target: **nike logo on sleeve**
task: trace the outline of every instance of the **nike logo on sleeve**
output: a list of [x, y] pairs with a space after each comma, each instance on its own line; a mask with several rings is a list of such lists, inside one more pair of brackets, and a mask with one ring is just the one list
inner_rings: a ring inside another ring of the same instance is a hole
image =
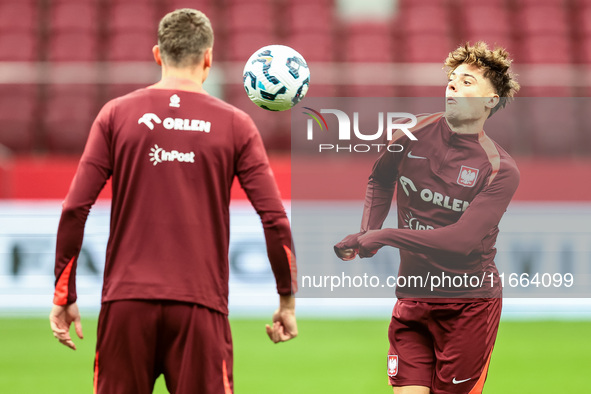
[[428, 159], [425, 157], [412, 155], [412, 151], [409, 151], [408, 155], [406, 155], [410, 158], [415, 159]]

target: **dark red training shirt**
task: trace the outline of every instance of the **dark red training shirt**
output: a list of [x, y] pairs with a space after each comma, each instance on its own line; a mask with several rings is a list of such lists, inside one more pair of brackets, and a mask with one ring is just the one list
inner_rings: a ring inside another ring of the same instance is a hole
[[[494, 263], [496, 238], [499, 231], [498, 225], [519, 183], [519, 172], [513, 159], [482, 131], [477, 134], [458, 134], [451, 130], [442, 113], [418, 117], [418, 125], [412, 131], [419, 141], [413, 141], [400, 131], [394, 137], [392, 142], [404, 146], [403, 153], [384, 152], [375, 164], [368, 184], [361, 230], [380, 229], [389, 211], [396, 183], [397, 191], [398, 228], [382, 230], [377, 237], [379, 244], [399, 248], [401, 259], [399, 275], [408, 278], [420, 276], [423, 280], [407, 282], [407, 286], [397, 286], [398, 298], [437, 298], [439, 302], [447, 302], [447, 298], [500, 297], [502, 292], [497, 269]], [[441, 282], [442, 286], [432, 289], [433, 276], [441, 277], [457, 277], [455, 282]]]
[[107, 248], [102, 302], [126, 299], [162, 299], [197, 303], [227, 314], [228, 282], [229, 207], [231, 185], [236, 175], [263, 223], [268, 254], [276, 280], [279, 294], [286, 295], [296, 291], [296, 268], [290, 228], [260, 135], [250, 117], [235, 107], [206, 94], [179, 90], [145, 88], [108, 102], [99, 113], [93, 125], [76, 174], [64, 203], [58, 230], [55, 273], [57, 279], [54, 303], [62, 305], [76, 301], [75, 273], [77, 257], [81, 247], [85, 222], [90, 209], [107, 180], [111, 177], [113, 191], [110, 232]]

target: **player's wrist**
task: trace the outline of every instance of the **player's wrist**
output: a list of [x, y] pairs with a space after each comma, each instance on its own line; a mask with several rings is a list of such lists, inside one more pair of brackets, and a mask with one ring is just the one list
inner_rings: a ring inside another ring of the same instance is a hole
[[279, 307], [281, 310], [294, 311], [295, 311], [295, 297], [292, 295], [280, 295], [279, 303]]

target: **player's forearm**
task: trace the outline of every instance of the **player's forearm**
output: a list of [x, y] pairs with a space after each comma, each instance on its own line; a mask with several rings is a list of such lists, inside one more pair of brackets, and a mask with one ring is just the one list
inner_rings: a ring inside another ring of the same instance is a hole
[[465, 212], [458, 222], [447, 226], [429, 230], [391, 229], [386, 229], [370, 233], [364, 239], [360, 237], [360, 247], [364, 243], [375, 243], [370, 250], [375, 250], [382, 246], [391, 246], [415, 252], [422, 253], [434, 251], [445, 252], [467, 255], [482, 247], [482, 241], [498, 224], [504, 210], [496, 210], [490, 205], [487, 211], [485, 202], [479, 202]]
[[480, 247], [484, 237], [477, 233], [467, 233], [449, 227], [433, 230], [386, 229], [381, 230], [378, 235], [371, 240], [378, 243], [382, 246], [390, 246], [423, 254], [426, 250], [453, 253], [464, 255], [468, 255]]
[[77, 299], [75, 278], [76, 274], [77, 260], [81, 247], [83, 239], [84, 227], [88, 213], [88, 209], [77, 209], [65, 207], [62, 214], [58, 228], [56, 247], [56, 256], [54, 272], [56, 277], [54, 299], [54, 304], [59, 305], [64, 305], [73, 303]]
[[54, 303], [58, 305], [70, 304], [76, 301], [76, 286], [75, 279], [77, 259], [81, 249], [85, 225], [90, 209], [109, 176], [109, 171], [82, 160], [80, 164], [64, 203], [57, 233], [55, 268], [56, 284], [56, 290], [54, 296]]
[[276, 213], [274, 214], [268, 213], [262, 216], [263, 226], [266, 243], [268, 257], [277, 283], [277, 290], [280, 295], [289, 295], [294, 294], [297, 290], [297, 268], [295, 254], [289, 222], [285, 214]]
[[395, 186], [393, 185], [383, 185], [371, 178], [367, 185], [363, 214], [361, 226], [361, 231], [380, 229], [390, 210]]

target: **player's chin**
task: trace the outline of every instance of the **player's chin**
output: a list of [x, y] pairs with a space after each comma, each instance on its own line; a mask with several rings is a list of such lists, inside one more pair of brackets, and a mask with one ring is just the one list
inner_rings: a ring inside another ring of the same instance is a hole
[[459, 108], [457, 103], [446, 103], [445, 112], [445, 118], [449, 121], [455, 121], [460, 120], [460, 108]]

